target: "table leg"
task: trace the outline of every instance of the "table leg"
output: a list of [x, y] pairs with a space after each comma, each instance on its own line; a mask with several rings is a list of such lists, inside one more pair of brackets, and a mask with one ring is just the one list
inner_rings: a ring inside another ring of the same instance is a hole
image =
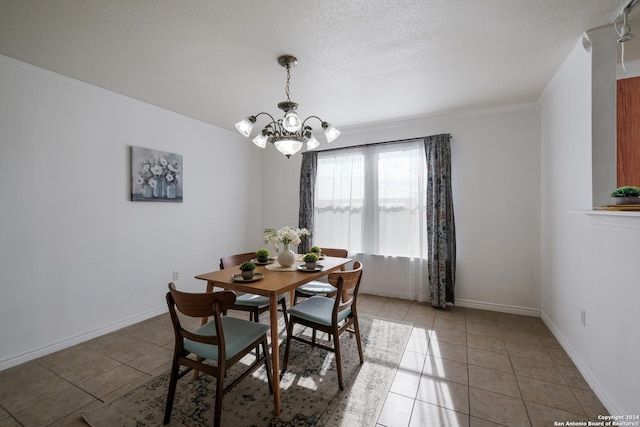
[[274, 415], [279, 416], [281, 411], [280, 402], [280, 381], [279, 372], [280, 368], [279, 363], [278, 327], [278, 304], [277, 295], [271, 294], [269, 298], [270, 304], [270, 318], [271, 340], [272, 362], [272, 368], [273, 372], [272, 379], [274, 402]]

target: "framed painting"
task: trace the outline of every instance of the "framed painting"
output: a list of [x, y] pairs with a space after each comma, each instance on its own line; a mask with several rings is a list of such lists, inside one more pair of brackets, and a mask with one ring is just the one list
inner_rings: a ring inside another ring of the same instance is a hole
[[131, 201], [162, 202], [170, 202], [179, 203], [183, 202], [182, 155], [156, 150], [139, 147], [131, 146], [130, 158], [131, 162]]

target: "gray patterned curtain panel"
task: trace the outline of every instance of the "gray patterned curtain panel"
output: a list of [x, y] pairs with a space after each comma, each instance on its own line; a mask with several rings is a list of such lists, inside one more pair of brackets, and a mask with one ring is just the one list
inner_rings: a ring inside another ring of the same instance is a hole
[[433, 306], [445, 308], [447, 303], [454, 303], [455, 276], [456, 264], [456, 246], [454, 214], [451, 183], [451, 154], [450, 141], [451, 137], [448, 133], [425, 137], [425, 150], [428, 174], [427, 189], [427, 235], [428, 241], [429, 299]]

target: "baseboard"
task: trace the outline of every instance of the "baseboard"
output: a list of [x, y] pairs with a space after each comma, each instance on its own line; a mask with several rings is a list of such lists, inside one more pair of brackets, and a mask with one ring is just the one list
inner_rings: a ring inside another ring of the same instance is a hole
[[533, 308], [509, 305], [493, 303], [461, 299], [456, 299], [455, 305], [461, 307], [478, 309], [520, 315], [535, 317], [540, 317], [540, 310]]
[[97, 329], [37, 348], [32, 350], [0, 361], [0, 371], [4, 370], [67, 348], [72, 346], [123, 328], [162, 314], [167, 313], [167, 307], [163, 306], [129, 318], [118, 321]]
[[571, 346], [561, 333], [545, 313], [541, 310], [541, 318], [542, 320], [551, 332], [574, 363], [576, 367], [582, 375], [587, 383], [598, 398], [609, 412], [611, 414], [620, 414], [621, 412], [617, 410], [614, 404], [610, 400], [599, 385], [594, 376], [575, 350]]

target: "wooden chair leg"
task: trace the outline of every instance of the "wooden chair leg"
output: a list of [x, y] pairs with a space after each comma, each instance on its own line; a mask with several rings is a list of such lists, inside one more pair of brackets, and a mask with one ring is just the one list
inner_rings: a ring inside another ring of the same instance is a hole
[[224, 390], [223, 383], [223, 375], [220, 371], [216, 380], [216, 391], [214, 412], [214, 424], [213, 422], [214, 427], [220, 427], [221, 425], [222, 406], [223, 390]]
[[265, 356], [265, 365], [267, 376], [268, 384], [270, 392], [270, 394], [273, 394], [272, 377], [271, 359], [268, 350], [268, 343], [266, 338], [266, 336], [262, 342], [263, 351]]
[[339, 339], [339, 333], [336, 327], [333, 331], [334, 343], [335, 357], [337, 369], [339, 386], [339, 390], [344, 390], [343, 382], [342, 367], [341, 355]]
[[293, 318], [290, 318], [287, 328], [287, 333], [285, 350], [283, 363], [281, 369], [280, 377], [282, 378], [287, 368], [290, 349], [291, 340], [293, 329], [294, 322]]
[[170, 421], [172, 410], [173, 403], [175, 395], [176, 387], [178, 379], [179, 371], [179, 365], [174, 357], [170, 377], [169, 387], [165, 409], [165, 413], [164, 417], [163, 424], [167, 425]]
[[281, 301], [281, 305], [284, 319], [286, 327], [287, 325], [288, 327], [289, 319], [288, 321], [288, 316], [286, 308], [286, 302], [284, 297]]
[[354, 317], [354, 328], [355, 336], [357, 344], [359, 355], [360, 360], [360, 364], [364, 363], [363, 351], [362, 349], [361, 338], [359, 329], [359, 325], [357, 317]]

